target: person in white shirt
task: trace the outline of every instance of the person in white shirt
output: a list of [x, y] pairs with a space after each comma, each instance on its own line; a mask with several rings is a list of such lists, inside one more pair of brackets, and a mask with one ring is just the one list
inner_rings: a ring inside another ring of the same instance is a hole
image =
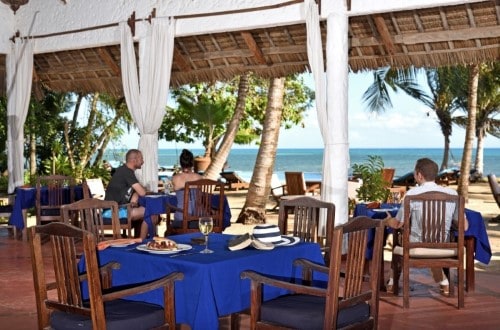
[[[407, 192], [405, 196], [410, 196], [432, 191], [442, 192], [453, 195], [457, 195], [456, 191], [450, 188], [437, 185], [435, 181], [438, 171], [438, 166], [435, 162], [428, 158], [422, 158], [416, 161], [414, 172], [414, 176], [418, 185]], [[421, 234], [421, 206], [418, 202], [411, 206], [411, 221], [410, 241], [415, 242], [421, 241], [420, 232]], [[431, 272], [435, 281], [439, 283], [441, 292], [444, 296], [449, 294], [449, 282], [441, 268], [432, 268]], [[385, 220], [385, 225], [397, 229], [402, 227], [404, 223], [403, 214], [404, 216], [404, 204], [403, 202], [397, 214], [393, 219], [389, 213]], [[452, 226], [452, 222], [458, 220], [456, 204], [451, 203], [447, 205], [447, 218], [445, 219], [447, 231], [446, 235], [449, 239], [449, 231]], [[387, 292], [392, 292], [394, 278], [391, 277], [386, 285]], [[465, 218], [465, 231], [468, 227], [468, 222]]]

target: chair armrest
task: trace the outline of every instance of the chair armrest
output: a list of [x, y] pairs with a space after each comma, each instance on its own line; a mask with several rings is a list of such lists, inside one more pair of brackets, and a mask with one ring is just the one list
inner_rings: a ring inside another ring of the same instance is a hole
[[301, 258], [294, 260], [293, 264], [295, 265], [293, 266], [298, 266], [303, 267], [304, 270], [307, 270], [316, 271], [328, 274], [329, 270], [327, 266], [313, 262], [307, 259]]
[[315, 191], [320, 189], [320, 184], [314, 184], [306, 188], [305, 192], [308, 193], [310, 192], [311, 193], [314, 195]]
[[313, 276], [312, 276], [314, 271], [320, 272], [323, 273], [328, 274], [329, 270], [327, 266], [319, 264], [303, 258], [298, 258], [300, 259], [295, 259], [293, 263], [294, 266], [302, 267], [302, 280], [306, 282], [307, 283], [312, 283]]
[[240, 275], [240, 279], [250, 279], [252, 282], [252, 287], [255, 283], [259, 284], [263, 284], [276, 287], [281, 288], [292, 291], [296, 293], [313, 295], [318, 296], [326, 296], [326, 290], [322, 288], [315, 287], [298, 284], [293, 283], [280, 280], [269, 277], [253, 271], [247, 270], [249, 271], [243, 271]]
[[[102, 285], [104, 289], [110, 288], [112, 285], [112, 270], [115, 270], [120, 269], [121, 266], [119, 262], [112, 261], [100, 267], [99, 266], [99, 270], [102, 282]], [[87, 280], [87, 273], [83, 273], [78, 276], [80, 277], [79, 278], [80, 282], [86, 280]], [[55, 285], [55, 281], [54, 283], [50, 283], [47, 287], [51, 284]]]
[[[272, 188], [271, 189], [271, 194], [276, 197], [283, 196], [281, 195], [286, 195], [286, 185], [282, 185]], [[279, 190], [277, 189], [281, 189], [281, 192], [283, 193], [279, 194], [275, 193], [275, 190]]]
[[184, 278], [184, 274], [180, 272], [173, 272], [168, 275], [159, 279], [150, 282], [142, 283], [136, 286], [128, 287], [123, 289], [119, 289], [104, 293], [102, 297], [103, 297], [103, 301], [109, 301], [118, 299], [129, 296], [146, 292], [159, 288], [164, 287], [164, 292], [168, 295], [173, 295], [174, 291], [174, 281], [178, 280], [182, 280]]
[[183, 208], [180, 208], [174, 205], [166, 203], [166, 216], [167, 224], [170, 223], [171, 218], [170, 217], [172, 212], [183, 212]]
[[[120, 263], [113, 261], [112, 261], [100, 267], [99, 270], [101, 276], [103, 289], [109, 289], [112, 285], [112, 270], [115, 270], [120, 269]], [[51, 283], [47, 283], [46, 288], [48, 291], [53, 290], [57, 288], [57, 283], [55, 282], [49, 282]], [[79, 275], [79, 278], [80, 282], [87, 280], [87, 273], [83, 273]]]

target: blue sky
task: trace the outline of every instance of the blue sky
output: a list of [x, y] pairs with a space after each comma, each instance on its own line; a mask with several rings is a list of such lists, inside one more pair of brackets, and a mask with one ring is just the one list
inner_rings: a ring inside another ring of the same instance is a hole
[[[366, 73], [350, 74], [349, 83], [349, 142], [351, 148], [442, 148], [444, 142], [435, 115], [427, 108], [402, 92], [391, 95], [393, 108], [379, 114], [370, 113], [365, 107], [361, 100], [363, 94], [372, 81], [372, 73]], [[316, 116], [316, 108], [308, 110], [305, 120], [305, 128], [297, 127], [287, 130], [281, 129], [278, 148], [322, 148], [323, 144]], [[462, 148], [464, 143], [465, 131], [454, 125], [451, 140], [451, 147]], [[162, 140], [158, 143], [160, 148], [202, 148], [202, 143], [188, 144], [168, 142]], [[138, 137], [136, 131], [126, 137], [122, 142], [128, 147], [136, 147], [138, 143]], [[489, 135], [485, 141], [485, 148], [500, 148], [500, 140]], [[257, 146], [243, 146], [235, 145], [234, 147], [241, 148], [248, 147], [257, 148]], [[308, 76], [307, 83], [311, 81]]]

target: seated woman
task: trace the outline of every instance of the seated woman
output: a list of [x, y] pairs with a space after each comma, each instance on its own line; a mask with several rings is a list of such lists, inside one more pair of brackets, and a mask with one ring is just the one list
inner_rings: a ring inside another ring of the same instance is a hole
[[[183, 149], [180, 156], [180, 160], [181, 172], [174, 175], [172, 181], [173, 188], [176, 193], [177, 201], [177, 207], [182, 208], [184, 201], [184, 191], [185, 183], [191, 181], [195, 181], [203, 178], [200, 174], [193, 172], [194, 162], [194, 157], [192, 153], [187, 149]], [[182, 221], [183, 212], [175, 212], [174, 217], [174, 221]]]

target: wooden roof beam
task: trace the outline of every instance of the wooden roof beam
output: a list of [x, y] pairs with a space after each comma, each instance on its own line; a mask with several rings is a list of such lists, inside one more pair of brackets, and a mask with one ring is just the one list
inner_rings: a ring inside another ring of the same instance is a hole
[[395, 51], [395, 49], [393, 41], [385, 22], [383, 17], [378, 14], [373, 17], [376, 28], [381, 38], [386, 50], [390, 55], [394, 55]]
[[250, 32], [243, 31], [242, 30], [241, 35], [250, 51], [251, 51], [257, 62], [257, 63], [270, 65], [266, 60], [264, 55], [262, 51], [257, 44], [255, 40]]
[[192, 71], [191, 67], [184, 57], [178, 49], [177, 47], [174, 47], [173, 61], [181, 70], [185, 72], [188, 71]]
[[118, 76], [121, 76], [121, 70], [120, 68], [114, 60], [111, 55], [108, 49], [104, 48], [105, 47], [101, 47], [97, 49], [97, 51], [98, 55], [113, 72], [115, 74]]

